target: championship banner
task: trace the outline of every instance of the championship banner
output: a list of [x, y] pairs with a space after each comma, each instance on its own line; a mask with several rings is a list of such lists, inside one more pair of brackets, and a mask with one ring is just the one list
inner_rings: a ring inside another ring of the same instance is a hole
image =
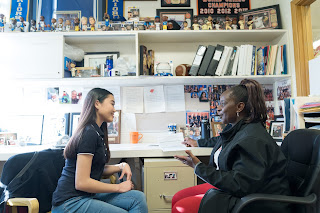
[[107, 12], [109, 15], [111, 20], [118, 20], [123, 17], [123, 0], [107, 0]]
[[198, 0], [197, 3], [197, 7], [198, 15], [236, 15], [241, 12], [243, 11], [250, 10], [250, 0]]
[[29, 5], [29, 0], [12, 0], [11, 5], [11, 9], [10, 18], [14, 18], [18, 20], [19, 22], [19, 18], [22, 17], [24, 18], [24, 20], [28, 21]]

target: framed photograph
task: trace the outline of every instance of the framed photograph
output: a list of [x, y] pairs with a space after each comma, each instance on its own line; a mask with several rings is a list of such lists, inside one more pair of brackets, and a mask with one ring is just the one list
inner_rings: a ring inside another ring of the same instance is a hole
[[183, 26], [183, 22], [187, 20], [188, 26], [189, 27], [193, 26], [192, 25], [193, 9], [158, 9], [156, 10], [157, 16], [161, 17], [160, 18], [160, 21], [162, 24], [163, 20], [163, 16], [167, 16], [168, 17], [168, 21], [172, 20], [176, 21], [179, 25], [181, 27]]
[[5, 132], [0, 132], [0, 141], [4, 141], [4, 144], [1, 144], [0, 142], [0, 145], [16, 145], [17, 137], [17, 133]]
[[0, 137], [0, 147], [2, 145], [6, 145], [6, 138], [4, 137]]
[[190, 128], [199, 127], [201, 126], [201, 120], [208, 120], [209, 118], [209, 111], [186, 111], [186, 123]]
[[80, 116], [80, 113], [76, 112], [77, 113], [71, 113], [70, 116], [70, 125], [69, 136], [71, 137], [73, 133], [76, 129], [77, 128]]
[[[210, 15], [213, 19], [213, 29], [220, 30], [225, 30], [226, 28], [226, 16], [216, 15]], [[208, 18], [209, 15], [199, 15], [198, 18], [198, 22], [201, 27], [201, 29], [204, 29], [203, 25], [204, 26], [205, 26], [207, 22]], [[229, 20], [235, 20], [235, 24], [237, 27], [235, 28], [240, 29], [238, 28], [237, 19], [237, 15], [227, 15], [229, 16]], [[233, 23], [232, 22], [230, 26], [233, 30], [234, 28]]]
[[120, 144], [121, 126], [121, 111], [119, 110], [117, 110], [114, 115], [114, 117], [113, 122], [107, 123], [108, 133], [108, 143], [111, 144]]
[[[70, 20], [71, 24], [71, 28], [73, 31], [74, 27], [74, 19], [77, 18], [81, 19], [81, 11], [79, 10], [76, 10], [72, 11], [55, 11], [53, 12], [53, 16], [51, 17], [56, 18], [58, 24], [58, 19], [61, 18], [63, 19], [63, 26], [65, 26], [65, 20]], [[49, 21], [51, 22], [51, 20]], [[51, 25], [51, 23], [49, 24]]]
[[202, 102], [208, 102], [209, 101], [208, 97], [208, 93], [207, 90], [202, 90], [201, 92], [200, 90], [198, 97], [199, 95], [199, 101]]
[[282, 121], [271, 121], [270, 126], [270, 135], [276, 140], [281, 140], [283, 139], [284, 129], [284, 122]]
[[161, 0], [161, 7], [190, 7], [190, 0]]
[[211, 124], [213, 136], [214, 137], [220, 136], [220, 134], [226, 126], [227, 125], [220, 122], [211, 122]]
[[102, 52], [100, 53], [86, 53], [86, 55], [84, 55], [84, 67], [99, 67], [100, 64], [105, 64], [106, 62], [106, 57], [109, 56], [113, 56], [113, 67], [117, 66], [116, 65], [117, 59], [120, 55], [120, 53], [118, 52]]
[[239, 20], [244, 20], [245, 24], [244, 28], [247, 29], [282, 29], [281, 22], [279, 5], [271, 5], [273, 6], [264, 7], [245, 11], [238, 14]]

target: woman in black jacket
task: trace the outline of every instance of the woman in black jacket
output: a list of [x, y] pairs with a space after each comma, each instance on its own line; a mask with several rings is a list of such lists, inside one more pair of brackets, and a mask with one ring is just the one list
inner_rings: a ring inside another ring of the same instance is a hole
[[[290, 195], [289, 183], [286, 178], [286, 159], [277, 144], [267, 132], [265, 128], [266, 116], [266, 107], [261, 86], [257, 81], [248, 79], [243, 79], [240, 84], [225, 91], [220, 98], [220, 104], [218, 108], [218, 113], [223, 123], [228, 124], [220, 136], [204, 140], [197, 141], [189, 139], [185, 140], [184, 144], [191, 146], [213, 147], [209, 165], [203, 163], [189, 151], [186, 152], [188, 156], [174, 156], [188, 166], [193, 167], [196, 175], [207, 183], [179, 191], [174, 197], [172, 212], [182, 212], [181, 209], [195, 209], [191, 212], [197, 212], [202, 198], [205, 192], [210, 188], [216, 187], [223, 192], [217, 193], [217, 197], [210, 198], [210, 203], [214, 203], [215, 210], [211, 209], [207, 212], [230, 212], [238, 200], [242, 197], [252, 193], [263, 193], [285, 195]], [[249, 205], [242, 212], [289, 212], [287, 204], [271, 203], [261, 203], [257, 202]]]

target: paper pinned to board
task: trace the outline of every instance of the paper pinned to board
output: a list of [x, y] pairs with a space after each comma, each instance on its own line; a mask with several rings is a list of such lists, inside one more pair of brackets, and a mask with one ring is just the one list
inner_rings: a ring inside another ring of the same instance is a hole
[[184, 85], [174, 85], [172, 86], [165, 86], [164, 88], [166, 103], [166, 111], [169, 112], [174, 112], [185, 111], [185, 102], [184, 89]]
[[183, 135], [181, 132], [177, 133], [173, 133], [167, 132], [166, 133], [162, 133], [158, 135], [158, 142], [160, 149], [164, 152], [172, 151], [176, 151], [187, 150], [191, 148], [188, 148], [184, 145], [182, 143], [184, 140]]
[[121, 110], [121, 100], [120, 95], [121, 97], [120, 93], [121, 95], [120, 90], [120, 86], [115, 86], [113, 87], [102, 87], [105, 89], [109, 91], [113, 94], [115, 101], [115, 106], [114, 106], [116, 110]]
[[123, 92], [122, 96], [123, 100], [122, 111], [128, 113], [143, 113], [143, 87], [124, 87], [122, 91]]
[[163, 85], [159, 85], [161, 86], [156, 86], [144, 87], [144, 101], [145, 113], [152, 113], [161, 112], [165, 112], [165, 99]]

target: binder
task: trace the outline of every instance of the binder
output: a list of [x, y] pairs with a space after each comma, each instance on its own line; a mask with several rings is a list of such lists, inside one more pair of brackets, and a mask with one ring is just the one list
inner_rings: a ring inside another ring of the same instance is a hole
[[218, 66], [220, 59], [224, 50], [224, 47], [225, 46], [217, 44], [215, 52], [212, 58], [207, 71], [207, 75], [211, 75], [211, 76], [215, 75], [216, 70]]
[[225, 75], [228, 76], [232, 75], [232, 70], [235, 60], [237, 51], [237, 47], [235, 46], [234, 46], [229, 60], [228, 67], [227, 67]]
[[195, 56], [191, 67], [189, 73], [189, 75], [194, 76], [196, 76], [197, 75], [204, 56], [207, 48], [205, 47], [207, 46], [199, 45], [198, 49]]
[[205, 76], [207, 72], [210, 62], [213, 56], [215, 50], [215, 46], [209, 45], [208, 46], [204, 56], [201, 64], [199, 70], [198, 75]]

